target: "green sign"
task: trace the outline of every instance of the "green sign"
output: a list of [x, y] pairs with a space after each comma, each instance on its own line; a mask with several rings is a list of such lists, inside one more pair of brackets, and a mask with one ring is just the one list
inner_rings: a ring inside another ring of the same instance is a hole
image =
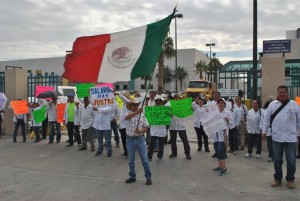
[[187, 117], [191, 115], [193, 115], [192, 104], [192, 98], [185, 98], [187, 99], [179, 100], [170, 100], [171, 110], [172, 108], [172, 114], [177, 117], [181, 117], [182, 118]]
[[32, 111], [32, 115], [35, 122], [38, 123], [39, 123], [45, 120], [46, 118], [46, 105], [44, 105], [44, 106], [37, 110]]
[[77, 93], [77, 97], [80, 98], [88, 97], [90, 93], [89, 92], [90, 88], [95, 86], [95, 84], [91, 83], [84, 83], [82, 84], [78, 84], [76, 85]]
[[165, 106], [148, 106], [150, 107], [145, 107], [145, 113], [147, 120], [148, 121], [150, 125], [170, 125], [171, 118], [170, 113], [170, 109], [172, 108]]

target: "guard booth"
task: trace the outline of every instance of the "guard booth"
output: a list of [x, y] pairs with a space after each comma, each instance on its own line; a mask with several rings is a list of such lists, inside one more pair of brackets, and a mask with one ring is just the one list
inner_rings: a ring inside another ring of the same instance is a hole
[[[35, 89], [37, 85], [46, 86], [54, 86], [56, 89], [59, 84], [60, 77], [52, 73], [48, 73], [42, 74], [41, 71], [37, 71], [35, 75], [30, 71], [26, 70], [21, 67], [10, 66], [6, 66], [5, 72], [0, 73], [0, 92], [4, 92], [7, 97], [7, 103], [6, 108], [9, 104], [11, 100], [15, 100], [19, 97], [29, 101], [29, 102], [36, 101], [35, 96]], [[14, 128], [14, 122], [12, 121], [14, 113], [12, 109], [6, 109], [3, 125], [3, 132], [7, 135], [12, 135]]]
[[[219, 73], [219, 82], [221, 86], [219, 88], [230, 90], [231, 89], [238, 89], [242, 98], [243, 102], [247, 104], [248, 101], [250, 105], [252, 98], [252, 84], [253, 76], [257, 76], [257, 96], [259, 101], [262, 101], [262, 78], [261, 80], [262, 72], [262, 65], [260, 61], [258, 61], [258, 66], [257, 75], [253, 75], [252, 60], [246, 61], [231, 61], [225, 64], [223, 68]], [[289, 89], [289, 94], [290, 98], [294, 100], [296, 96], [300, 96], [300, 59], [285, 59], [285, 84]], [[277, 88], [276, 82], [276, 78], [270, 78], [274, 80], [274, 88]], [[276, 93], [271, 95], [276, 96]]]
[[219, 88], [225, 89], [229, 91], [233, 89], [238, 91], [238, 95], [242, 97], [243, 102], [248, 99], [252, 99], [252, 81], [254, 76], [258, 77], [257, 78], [258, 85], [257, 96], [260, 101], [261, 97], [261, 64], [262, 63], [258, 62], [258, 67], [257, 74], [253, 76], [253, 70], [252, 66], [253, 64], [251, 60], [247, 61], [231, 61], [227, 63], [223, 66], [222, 70], [219, 71], [219, 77], [218, 75], [219, 81]]

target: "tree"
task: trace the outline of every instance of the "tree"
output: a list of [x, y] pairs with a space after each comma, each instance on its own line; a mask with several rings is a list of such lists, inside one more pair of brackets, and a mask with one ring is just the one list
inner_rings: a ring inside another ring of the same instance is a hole
[[213, 81], [216, 85], [217, 87], [218, 81], [218, 71], [222, 69], [223, 65], [222, 64], [219, 60], [219, 59], [214, 57], [213, 59], [212, 57], [210, 63], [209, 61], [208, 70], [209, 72], [213, 73], [214, 77], [213, 75], [214, 80]]
[[146, 75], [148, 76], [143, 76], [140, 78], [144, 80], [144, 86], [146, 90], [147, 88], [147, 81], [149, 80], [150, 82], [151, 76], [152, 75]]
[[[163, 89], [165, 89], [165, 84], [170, 82], [172, 81], [173, 73], [172, 75], [172, 71], [167, 65], [164, 69], [163, 78]], [[159, 74], [160, 76], [159, 71], [156, 75], [156, 78], [159, 78]]]
[[178, 66], [176, 70], [175, 68], [175, 74], [174, 72], [173, 78], [177, 79], [176, 78], [177, 76], [177, 78], [180, 82], [180, 88], [182, 91], [182, 84], [184, 83], [182, 83], [184, 79], [185, 79], [188, 74], [184, 67], [182, 67]]
[[171, 37], [166, 37], [166, 38], [163, 44], [162, 49], [159, 56], [158, 63], [158, 91], [160, 91], [164, 89], [164, 70], [165, 72], [164, 60], [165, 58], [169, 59], [173, 56], [175, 55], [174, 45], [173, 40]]
[[197, 74], [199, 74], [199, 79], [201, 80], [205, 80], [206, 80], [206, 76], [205, 75], [204, 79], [203, 78], [203, 72], [205, 72], [205, 74], [208, 68], [208, 64], [206, 63], [207, 62], [202, 60], [200, 61], [195, 64], [194, 63], [195, 70], [193, 71]]

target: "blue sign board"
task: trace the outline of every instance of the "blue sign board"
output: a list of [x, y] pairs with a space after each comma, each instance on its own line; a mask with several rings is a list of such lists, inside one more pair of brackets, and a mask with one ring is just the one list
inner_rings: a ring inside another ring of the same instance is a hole
[[268, 41], [263, 41], [263, 53], [286, 53], [291, 52], [291, 40], [266, 40]]

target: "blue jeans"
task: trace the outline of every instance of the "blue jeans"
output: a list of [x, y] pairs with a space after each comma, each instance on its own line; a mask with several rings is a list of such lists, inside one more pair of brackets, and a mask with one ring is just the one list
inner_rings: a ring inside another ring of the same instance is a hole
[[111, 122], [111, 127], [114, 134], [114, 139], [117, 145], [118, 144], [119, 144], [120, 137], [119, 136], [118, 127], [117, 122], [118, 121], [114, 120], [112, 121]]
[[94, 129], [96, 130], [96, 134], [98, 142], [98, 152], [102, 153], [103, 151], [103, 136], [105, 137], [107, 153], [110, 154], [112, 153], [111, 136], [111, 130], [102, 130]]
[[272, 140], [272, 136], [267, 136], [267, 142], [268, 154], [269, 152], [268, 157], [273, 159], [273, 151]]
[[49, 121], [50, 132], [49, 137], [49, 141], [52, 142], [54, 141], [54, 136], [56, 130], [56, 141], [59, 142], [60, 142], [61, 136], [60, 125], [61, 124], [56, 122], [56, 121]]
[[274, 179], [280, 181], [282, 180], [282, 176], [283, 152], [285, 151], [287, 167], [286, 181], [294, 181], [295, 177], [294, 177], [296, 170], [296, 156], [297, 142], [279, 142], [273, 141], [272, 143], [273, 147], [274, 167], [275, 171], [274, 175]]
[[248, 133], [248, 153], [251, 154], [252, 154], [253, 150], [253, 145], [256, 144], [256, 154], [262, 155], [261, 154], [262, 143], [261, 140], [261, 134], [258, 134]]
[[126, 141], [127, 150], [128, 154], [128, 164], [130, 169], [129, 176], [131, 178], [136, 178], [135, 165], [135, 154], [136, 150], [138, 151], [144, 170], [146, 179], [151, 179], [151, 172], [147, 155], [146, 144], [145, 137], [143, 136], [135, 137], [131, 137], [127, 136]]

